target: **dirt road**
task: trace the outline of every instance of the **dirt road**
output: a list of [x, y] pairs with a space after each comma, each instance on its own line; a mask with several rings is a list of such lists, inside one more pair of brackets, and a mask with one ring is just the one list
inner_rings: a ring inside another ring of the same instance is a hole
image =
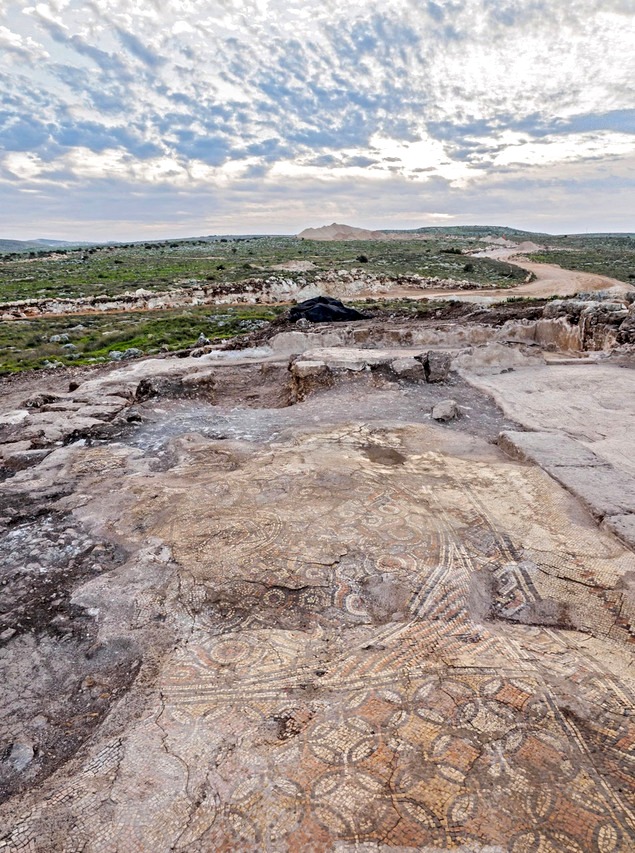
[[[554, 296], [571, 296], [580, 292], [609, 291], [617, 295], [634, 290], [634, 286], [610, 277], [568, 269], [552, 264], [533, 263], [522, 256], [514, 256], [510, 250], [505, 250], [509, 254], [501, 255], [502, 250], [497, 250], [496, 254], [492, 253], [492, 257], [505, 260], [532, 273], [535, 277], [532, 281], [510, 289], [487, 289], [467, 291], [428, 291], [416, 295], [422, 298], [449, 298], [462, 301], [491, 303], [504, 301], [510, 298], [520, 296], [542, 298]], [[407, 293], [408, 297], [415, 298], [415, 293]]]
[[618, 294], [633, 290], [633, 286], [610, 277], [563, 268], [557, 265], [537, 263], [531, 262], [523, 257], [514, 257], [512, 263], [534, 274], [535, 279], [514, 289], [514, 294], [531, 296], [544, 297], [556, 294], [564, 296], [572, 295], [579, 292], [586, 292], [602, 290], [610, 290]]

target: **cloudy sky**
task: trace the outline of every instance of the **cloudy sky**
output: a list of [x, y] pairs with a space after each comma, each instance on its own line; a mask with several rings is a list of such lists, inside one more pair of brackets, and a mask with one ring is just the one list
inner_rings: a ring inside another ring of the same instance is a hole
[[33, 4], [0, 0], [0, 237], [48, 237], [107, 240], [219, 233], [287, 233], [335, 221], [375, 228], [474, 223], [497, 224], [553, 232], [635, 229], [635, 0], [207, 0], [52, 0]]

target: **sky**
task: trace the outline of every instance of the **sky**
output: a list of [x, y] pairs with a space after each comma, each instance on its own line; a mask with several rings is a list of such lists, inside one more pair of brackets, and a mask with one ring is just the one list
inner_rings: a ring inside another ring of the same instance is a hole
[[552, 233], [635, 230], [635, 0], [278, 0], [53, 0], [33, 4], [0, 0], [0, 238], [127, 240], [230, 233], [290, 233], [336, 221], [368, 228], [413, 228], [436, 225], [496, 224]]

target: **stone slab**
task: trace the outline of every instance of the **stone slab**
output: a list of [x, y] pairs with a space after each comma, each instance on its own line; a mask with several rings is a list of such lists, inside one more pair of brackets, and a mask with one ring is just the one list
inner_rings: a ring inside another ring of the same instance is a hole
[[566, 488], [582, 500], [596, 518], [632, 513], [635, 513], [635, 484], [631, 478], [611, 467], [594, 467], [560, 466], [552, 469], [549, 473]]
[[425, 381], [425, 371], [422, 364], [412, 357], [395, 359], [391, 364], [391, 370], [398, 376], [403, 379], [409, 379]]
[[611, 465], [635, 478], [635, 458], [632, 452], [632, 433], [635, 420], [635, 371], [609, 363], [581, 363], [574, 365], [549, 365], [531, 366], [508, 373], [484, 376], [461, 370], [463, 377], [475, 387], [491, 395], [506, 416], [531, 431], [562, 433], [583, 444]]
[[597, 518], [635, 513], [635, 484], [628, 474], [611, 466], [579, 442], [557, 433], [508, 432], [501, 433], [498, 443], [500, 447], [510, 455], [536, 463], [582, 501], [593, 515]]
[[546, 469], [563, 466], [610, 467], [609, 463], [578, 442], [561, 433], [553, 432], [510, 432], [502, 432], [498, 441], [499, 446], [511, 455], [521, 459], [530, 459]]
[[631, 548], [635, 548], [635, 514], [626, 514], [609, 517], [604, 520], [603, 525]]
[[292, 367], [292, 371], [293, 375], [299, 378], [307, 378], [312, 376], [321, 375], [327, 372], [328, 368], [324, 362], [304, 360], [295, 363]]

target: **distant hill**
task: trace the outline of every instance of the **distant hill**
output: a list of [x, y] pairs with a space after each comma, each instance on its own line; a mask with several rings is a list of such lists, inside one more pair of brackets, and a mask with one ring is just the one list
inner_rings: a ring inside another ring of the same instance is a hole
[[83, 243], [77, 243], [66, 241], [42, 238], [38, 238], [30, 242], [32, 242], [45, 247], [55, 248], [60, 247], [65, 247], [81, 245], [88, 245]]
[[391, 229], [374, 231], [343, 224], [334, 223], [320, 227], [305, 229], [296, 236], [301, 239], [324, 241], [355, 241], [416, 240], [449, 237], [458, 237], [478, 239], [500, 245], [516, 245], [518, 241], [523, 242], [535, 237], [545, 238], [549, 236], [506, 227], [490, 226], [449, 226], [427, 227], [409, 230], [399, 230]]
[[42, 250], [53, 250], [57, 248], [69, 248], [80, 247], [95, 245], [94, 243], [72, 242], [52, 239], [39, 238], [27, 241], [7, 239], [0, 239], [0, 253], [7, 253], [24, 252]]
[[632, 237], [632, 233], [593, 233], [577, 234], [573, 233], [557, 235], [540, 232], [533, 232], [504, 226], [480, 225], [444, 226], [431, 226], [408, 230], [389, 229], [373, 231], [348, 225], [333, 223], [317, 228], [308, 228], [297, 235], [300, 239], [330, 241], [350, 241], [354, 240], [369, 241], [451, 239], [475, 240], [501, 247], [520, 247], [527, 251], [535, 251], [540, 244], [559, 244], [566, 245], [572, 240], [577, 241]]
[[14, 252], [28, 251], [43, 247], [34, 241], [25, 241], [6, 239], [0, 239], [0, 251], [5, 253]]
[[301, 239], [324, 241], [349, 241], [360, 240], [364, 241], [375, 240], [383, 240], [390, 239], [387, 234], [381, 231], [372, 231], [342, 224], [333, 223], [329, 225], [316, 228], [307, 228], [297, 235]]

